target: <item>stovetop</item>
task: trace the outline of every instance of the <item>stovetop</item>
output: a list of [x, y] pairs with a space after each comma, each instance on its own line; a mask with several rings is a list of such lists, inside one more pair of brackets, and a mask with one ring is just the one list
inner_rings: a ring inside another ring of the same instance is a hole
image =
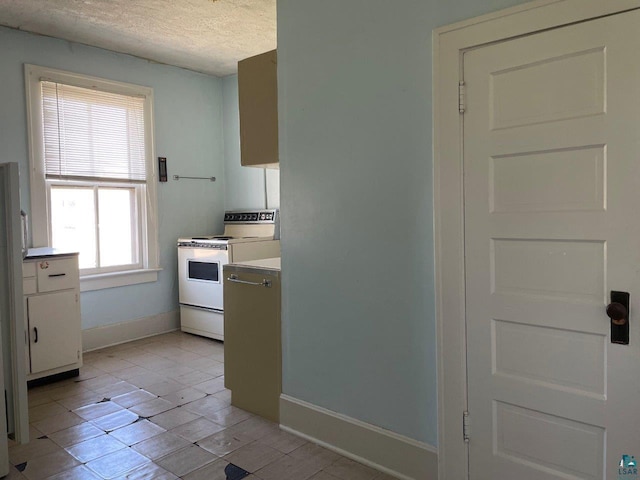
[[226, 211], [224, 217], [224, 222], [225, 228], [223, 234], [213, 235], [202, 235], [190, 237], [183, 237], [178, 239], [178, 246], [221, 246], [238, 243], [273, 240], [279, 238], [276, 234], [278, 232], [277, 225], [277, 209], [264, 209], [260, 210]]
[[181, 246], [195, 245], [199, 244], [208, 245], [225, 245], [239, 243], [273, 240], [273, 236], [265, 237], [260, 237], [256, 236], [252, 237], [236, 237], [211, 235], [213, 236], [205, 236], [183, 237], [178, 239], [178, 244]]

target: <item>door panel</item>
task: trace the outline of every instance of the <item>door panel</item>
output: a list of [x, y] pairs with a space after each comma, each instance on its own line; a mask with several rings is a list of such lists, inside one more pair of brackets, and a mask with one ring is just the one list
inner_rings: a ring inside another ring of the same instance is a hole
[[[528, 36], [466, 52], [463, 59], [467, 106], [464, 118], [464, 169], [468, 376], [468, 405], [473, 429], [469, 447], [471, 479], [616, 479], [623, 454], [640, 456], [640, 410], [631, 406], [640, 389], [628, 383], [640, 373], [640, 327], [632, 312], [640, 312], [640, 221], [637, 210], [640, 203], [640, 144], [637, 140], [640, 127], [640, 71], [635, 58], [640, 46], [640, 13], [636, 11]], [[628, 346], [610, 344], [610, 322], [604, 311], [612, 289], [631, 292], [631, 340]]]
[[35, 373], [68, 365], [78, 361], [78, 350], [80, 331], [78, 324], [77, 299], [74, 290], [28, 297], [28, 310], [29, 328], [31, 340], [30, 345], [31, 373]]

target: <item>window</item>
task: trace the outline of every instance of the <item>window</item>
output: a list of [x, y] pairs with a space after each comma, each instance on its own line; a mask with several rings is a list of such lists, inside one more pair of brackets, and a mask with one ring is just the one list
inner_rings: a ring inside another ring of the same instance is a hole
[[81, 288], [87, 290], [157, 280], [157, 227], [155, 219], [155, 167], [152, 142], [152, 89], [27, 65], [26, 70], [31, 149], [31, 184], [33, 244], [80, 252]]

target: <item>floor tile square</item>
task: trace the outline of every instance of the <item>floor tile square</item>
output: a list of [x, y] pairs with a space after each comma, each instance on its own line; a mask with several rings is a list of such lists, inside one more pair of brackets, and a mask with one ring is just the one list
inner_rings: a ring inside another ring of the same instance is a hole
[[205, 393], [193, 388], [183, 388], [181, 389], [162, 396], [165, 399], [177, 405], [183, 405], [205, 397], [206, 395]]
[[263, 437], [257, 440], [259, 443], [267, 445], [280, 451], [283, 453], [287, 454], [307, 443], [307, 441], [300, 437], [291, 434], [282, 430], [278, 430]]
[[96, 362], [96, 365], [99, 365], [100, 369], [108, 373], [112, 373], [129, 368], [135, 366], [131, 363], [117, 358], [113, 358], [109, 359], [106, 359]]
[[115, 430], [110, 433], [111, 436], [129, 446], [148, 439], [165, 432], [165, 429], [147, 420], [141, 420], [132, 424]]
[[144, 375], [148, 373], [146, 369], [140, 366], [135, 365], [130, 367], [113, 373], [113, 375], [119, 378], [127, 381], [132, 378], [140, 375]]
[[83, 419], [71, 412], [65, 412], [55, 416], [45, 418], [45, 419], [38, 422], [34, 422], [32, 425], [45, 435], [47, 435], [79, 424], [83, 422]]
[[227, 389], [220, 391], [213, 394], [213, 396], [225, 402], [226, 405], [229, 406], [231, 405], [231, 400], [232, 394], [231, 390], [225, 390]]
[[90, 390], [88, 390], [81, 393], [68, 397], [59, 400], [56, 402], [62, 405], [69, 410], [74, 410], [85, 406], [97, 403], [104, 399], [104, 395], [98, 393]]
[[176, 391], [184, 388], [184, 385], [180, 383], [170, 379], [158, 383], [147, 386], [145, 389], [151, 393], [155, 394], [159, 396], [163, 396]]
[[139, 416], [128, 410], [121, 410], [95, 419], [90, 422], [99, 428], [100, 428], [106, 432], [109, 432], [136, 422], [139, 418]]
[[247, 471], [252, 473], [284, 456], [282, 452], [263, 444], [255, 442], [243, 446], [223, 458], [233, 464], [238, 466]]
[[89, 462], [86, 464], [89, 469], [106, 479], [112, 479], [122, 475], [148, 462], [148, 458], [128, 448], [124, 448]]
[[151, 459], [157, 459], [177, 450], [184, 448], [192, 444], [190, 442], [176, 435], [166, 432], [131, 446], [134, 450]]
[[255, 440], [247, 436], [237, 435], [227, 430], [223, 430], [197, 442], [198, 445], [218, 456], [223, 456], [232, 452], [245, 445]]
[[175, 408], [159, 414], [150, 418], [152, 422], [168, 430], [192, 421], [197, 420], [200, 416], [183, 408]]
[[37, 406], [29, 409], [29, 421], [33, 423], [33, 422], [37, 422], [49, 417], [58, 415], [64, 413], [69, 410], [55, 401], [50, 401], [50, 402], [43, 404]]
[[224, 376], [220, 376], [211, 380], [207, 380], [206, 382], [198, 383], [192, 387], [209, 394], [217, 393], [225, 390], [224, 383]]
[[73, 445], [104, 434], [104, 431], [87, 422], [85, 422], [69, 428], [50, 434], [49, 437], [54, 442], [62, 447]]
[[39, 439], [35, 437], [32, 437], [29, 443], [24, 445], [15, 445], [9, 449], [9, 459], [11, 464], [16, 465], [23, 463], [39, 456], [47, 455], [56, 451], [62, 451], [62, 448], [54, 443], [51, 439], [47, 438]]
[[[174, 379], [184, 385], [192, 386], [206, 382], [214, 379], [215, 377], [207, 373], [195, 370], [193, 372]], [[204, 393], [209, 393], [208, 391]]]
[[239, 435], [243, 435], [257, 440], [267, 435], [276, 433], [280, 431], [278, 424], [275, 423], [257, 416], [253, 416], [245, 420], [232, 426], [227, 428], [229, 431]]
[[185, 475], [219, 458], [196, 445], [190, 445], [190, 446], [167, 455], [155, 461], [158, 465], [180, 477]]
[[[287, 455], [284, 456], [272, 463], [259, 470], [255, 473], [261, 480], [305, 480], [312, 477], [322, 470], [323, 464], [320, 462], [316, 462], [311, 459], [297, 459]], [[336, 480], [334, 477], [324, 474], [330, 477], [325, 479], [324, 477], [317, 480]]]
[[289, 455], [295, 459], [309, 461], [315, 464], [320, 465], [322, 469], [343, 457], [331, 451], [312, 443], [308, 443], [291, 452]]
[[308, 480], [339, 480], [334, 476], [329, 474], [324, 471], [319, 471], [319, 472], [309, 478]]
[[220, 362], [211, 358], [211, 361], [209, 365], [199, 367], [196, 369], [202, 372], [207, 373], [215, 377], [219, 376], [224, 374], [224, 365]]
[[184, 405], [182, 407], [190, 411], [198, 414], [202, 416], [210, 416], [214, 414], [222, 409], [227, 408], [225, 402], [211, 395], [205, 397], [191, 402]]
[[182, 477], [185, 480], [227, 480], [228, 477], [224, 469], [230, 464], [223, 459], [218, 459]]
[[131, 377], [127, 380], [130, 383], [135, 385], [140, 388], [145, 388], [151, 385], [163, 382], [165, 378], [159, 375], [151, 373], [147, 371], [147, 372], [142, 374]]
[[109, 385], [112, 385], [122, 380], [110, 374], [105, 373], [92, 378], [86, 380], [82, 380], [80, 383], [85, 387], [91, 390], [95, 391]]
[[49, 403], [53, 402], [53, 400], [49, 395], [49, 391], [39, 390], [33, 390], [29, 392], [28, 399], [28, 406], [30, 410], [35, 407], [43, 405]]
[[159, 374], [176, 381], [179, 377], [184, 376], [191, 373], [195, 371], [193, 368], [188, 367], [185, 365], [177, 364], [176, 366], [161, 370]]
[[102, 402], [84, 406], [73, 410], [74, 413], [86, 420], [90, 420], [110, 414], [124, 409], [122, 406], [110, 401], [106, 401]]
[[157, 398], [146, 402], [135, 405], [128, 409], [131, 411], [142, 417], [147, 418], [161, 413], [167, 411], [176, 407], [173, 403], [161, 398]]
[[373, 480], [379, 473], [378, 471], [349, 459], [345, 458], [341, 458], [322, 470], [338, 478], [347, 478], [351, 480]]
[[80, 368], [80, 372], [78, 376], [73, 380], [77, 383], [79, 383], [96, 377], [104, 374], [105, 372], [94, 367], [86, 364]]
[[66, 451], [82, 463], [85, 463], [100, 457], [124, 448], [127, 446], [109, 435], [104, 434], [99, 436], [71, 446], [66, 447]]
[[52, 399], [57, 401], [66, 398], [84, 393], [90, 392], [91, 391], [81, 384], [77, 383], [72, 383], [62, 386], [49, 390], [49, 394]]
[[28, 480], [39, 480], [44, 479], [50, 476], [69, 469], [79, 464], [79, 462], [65, 451], [61, 450], [46, 455], [37, 457], [27, 461], [26, 467], [22, 473]]
[[89, 470], [86, 466], [82, 465], [77, 466], [47, 478], [46, 480], [103, 480], [99, 476]]
[[172, 429], [171, 432], [193, 443], [194, 443], [207, 437], [224, 429], [224, 427], [202, 417], [195, 420]]
[[159, 466], [152, 463], [148, 463], [135, 469], [116, 479], [117, 480], [176, 480], [180, 478], [162, 468]]
[[145, 390], [141, 389], [136, 390], [131, 392], [116, 396], [111, 398], [111, 402], [112, 401], [125, 408], [129, 408], [135, 405], [149, 401], [157, 398], [157, 396]]
[[120, 381], [112, 385], [107, 385], [93, 390], [101, 394], [108, 398], [131, 392], [136, 390], [140, 388], [126, 381]]
[[207, 418], [214, 422], [224, 426], [231, 426], [239, 423], [252, 417], [252, 414], [244, 410], [231, 406], [229, 406], [222, 409], [211, 414], [207, 415]]

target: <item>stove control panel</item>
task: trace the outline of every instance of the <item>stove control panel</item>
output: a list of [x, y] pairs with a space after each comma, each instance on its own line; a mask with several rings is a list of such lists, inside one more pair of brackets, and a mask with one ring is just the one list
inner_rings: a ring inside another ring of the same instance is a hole
[[221, 250], [227, 250], [228, 248], [226, 242], [222, 243], [214, 243], [213, 244], [214, 240], [207, 240], [194, 239], [190, 240], [179, 240], [177, 245], [178, 247], [197, 248], [203, 248]]
[[252, 224], [272, 224], [276, 222], [277, 209], [266, 209], [268, 210], [246, 211], [233, 211], [225, 212], [224, 219], [225, 224], [251, 223]]

